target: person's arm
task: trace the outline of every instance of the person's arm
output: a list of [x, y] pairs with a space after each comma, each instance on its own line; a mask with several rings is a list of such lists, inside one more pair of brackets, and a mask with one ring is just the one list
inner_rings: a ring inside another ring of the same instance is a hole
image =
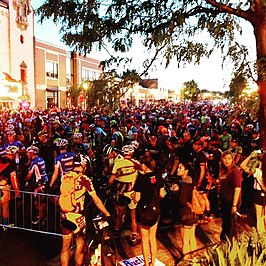
[[240, 168], [247, 173], [249, 173], [250, 172], [247, 166], [248, 163], [251, 158], [251, 155], [250, 155], [244, 159], [240, 165]]
[[173, 166], [169, 174], [172, 176], [176, 173], [179, 163], [179, 158], [175, 158]]
[[202, 181], [205, 175], [206, 169], [206, 164], [204, 163], [205, 164], [200, 164], [200, 174], [197, 185], [200, 186], [201, 186]]
[[48, 186], [52, 187], [58, 176], [59, 172], [59, 166], [57, 165], [55, 165], [54, 171], [52, 177], [51, 178], [50, 185]]
[[113, 185], [114, 182], [116, 178], [116, 175], [115, 174], [111, 174], [111, 178], [110, 176], [108, 183], [110, 186]]
[[240, 187], [236, 187], [234, 191], [233, 201], [232, 206], [231, 213], [234, 214], [237, 212], [237, 203], [238, 205], [240, 195], [241, 189]]
[[110, 215], [110, 214], [105, 207], [101, 200], [96, 193], [97, 192], [92, 192], [94, 193], [90, 193], [90, 195], [92, 198], [95, 204], [100, 211], [107, 217], [111, 216]]
[[165, 189], [163, 186], [161, 189], [160, 187], [159, 196], [160, 198], [164, 198], [165, 196]]

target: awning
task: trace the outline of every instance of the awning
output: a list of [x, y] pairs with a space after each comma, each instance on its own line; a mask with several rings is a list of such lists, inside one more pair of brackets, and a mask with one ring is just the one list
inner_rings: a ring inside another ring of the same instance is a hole
[[55, 92], [59, 91], [58, 88], [59, 87], [50, 87], [45, 89], [47, 90], [45, 91], [54, 92]]
[[10, 98], [12, 97], [4, 96], [0, 96], [0, 102], [14, 102], [14, 99]]

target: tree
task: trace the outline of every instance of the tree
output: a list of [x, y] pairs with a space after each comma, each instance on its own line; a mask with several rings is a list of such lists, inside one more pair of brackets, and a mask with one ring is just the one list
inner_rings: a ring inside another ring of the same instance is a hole
[[247, 86], [248, 85], [247, 78], [242, 74], [244, 73], [235, 73], [233, 78], [232, 79], [230, 84], [229, 87], [230, 88], [228, 96], [234, 100], [232, 101], [237, 101], [242, 92]]
[[124, 72], [119, 76], [114, 69], [110, 71], [102, 73], [99, 79], [94, 80], [90, 82], [90, 88], [91, 89], [87, 90], [88, 106], [92, 108], [99, 104], [103, 107], [107, 107], [107, 105], [111, 111], [112, 110], [120, 105], [120, 98], [124, 96], [129, 89], [136, 83], [140, 82], [140, 79], [136, 70], [131, 70], [133, 71], [128, 70]]
[[182, 100], [183, 98], [185, 102], [187, 100], [193, 101], [197, 101], [200, 93], [197, 82], [193, 80], [186, 82], [183, 83], [183, 87], [180, 92]]
[[73, 106], [77, 106], [78, 103], [77, 102], [79, 96], [82, 90], [83, 89], [79, 86], [71, 86], [68, 91], [69, 97], [70, 97], [71, 105]]
[[[133, 36], [141, 37], [146, 48], [154, 52], [153, 56], [144, 60], [145, 69], [142, 73], [147, 73], [147, 69], [153, 64], [154, 60], [160, 56], [166, 60], [166, 66], [173, 58], [180, 62], [193, 62], [200, 63], [201, 57], [210, 56], [216, 48], [220, 48], [225, 58], [231, 57], [237, 72], [250, 72], [251, 70], [247, 61], [248, 49], [236, 41], [236, 33], [242, 31], [239, 23], [243, 18], [253, 26], [256, 43], [257, 59], [257, 82], [259, 90], [260, 100], [259, 117], [261, 134], [263, 141], [262, 148], [266, 151], [266, 19], [266, 0], [171, 0], [162, 0], [158, 1], [146, 0], [139, 1], [135, 0], [111, 0], [107, 1], [101, 0], [73, 1], [47, 0], [38, 10], [41, 20], [52, 17], [55, 23], [61, 22], [64, 42], [68, 45], [82, 52], [89, 52], [92, 48], [93, 44], [97, 44], [99, 48], [106, 48], [106, 42], [111, 44], [115, 51], [125, 52], [133, 46]], [[213, 41], [207, 43], [205, 37], [199, 40], [195, 36], [202, 33], [211, 37]], [[263, 164], [263, 173], [266, 172], [266, 154]], [[120, 57], [113, 56], [113, 61], [120, 62]]]

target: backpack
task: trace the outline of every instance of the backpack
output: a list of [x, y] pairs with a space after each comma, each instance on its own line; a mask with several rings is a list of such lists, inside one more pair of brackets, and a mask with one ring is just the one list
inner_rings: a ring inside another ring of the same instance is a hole
[[204, 214], [203, 213], [205, 209], [205, 201], [202, 196], [197, 190], [195, 187], [192, 192], [192, 197], [191, 208], [192, 212], [198, 215]]
[[76, 206], [75, 189], [75, 181], [79, 175], [78, 174], [74, 172], [70, 172], [63, 176], [61, 183], [60, 190], [59, 204], [62, 210], [62, 211], [67, 212], [73, 211], [74, 210]]

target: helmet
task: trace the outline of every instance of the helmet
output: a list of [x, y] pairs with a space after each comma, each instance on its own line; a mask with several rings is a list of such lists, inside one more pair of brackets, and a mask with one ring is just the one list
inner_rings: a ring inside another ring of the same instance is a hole
[[4, 129], [7, 131], [15, 130], [13, 129], [15, 128], [14, 125], [10, 124]]
[[117, 121], [115, 120], [111, 120], [110, 123], [110, 127], [113, 127], [111, 126], [117, 125]]
[[110, 154], [111, 154], [112, 150], [113, 152], [113, 148], [110, 144], [106, 144], [103, 149], [103, 154], [107, 156]]
[[133, 154], [134, 152], [134, 147], [131, 145], [126, 145], [122, 147], [122, 153], [125, 154]]
[[14, 130], [10, 130], [5, 133], [8, 135], [16, 135], [16, 132]]
[[54, 141], [56, 141], [56, 146], [59, 147], [64, 147], [68, 145], [68, 140], [66, 139], [62, 139], [58, 138], [60, 139]]
[[38, 134], [38, 136], [43, 136], [43, 135], [47, 137], [48, 135], [49, 134], [45, 131], [40, 131]]
[[75, 122], [75, 118], [76, 117], [72, 116], [68, 118], [67, 121], [70, 122]]
[[35, 154], [39, 153], [39, 148], [33, 145], [32, 145], [27, 148], [27, 152], [29, 152]]
[[82, 166], [82, 167], [86, 166], [89, 161], [90, 163], [90, 159], [88, 155], [87, 157], [87, 155], [78, 153], [79, 154], [75, 154], [74, 161], [74, 165], [77, 166]]
[[139, 143], [135, 140], [131, 142], [130, 145], [133, 146], [134, 149], [138, 149], [139, 145]]
[[78, 132], [73, 134], [73, 139], [77, 139], [82, 137], [82, 133]]
[[25, 121], [25, 123], [31, 123], [32, 121], [32, 119], [30, 118], [26, 118]]
[[6, 154], [15, 154], [19, 149], [19, 147], [15, 146], [8, 146], [5, 151], [6, 151]]

